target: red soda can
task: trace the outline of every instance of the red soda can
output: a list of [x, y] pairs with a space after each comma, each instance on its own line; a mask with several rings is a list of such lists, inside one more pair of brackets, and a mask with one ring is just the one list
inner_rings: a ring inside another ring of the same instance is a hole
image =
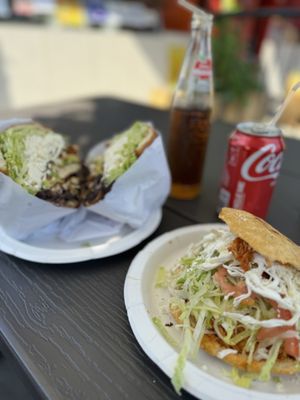
[[282, 162], [283, 152], [285, 147], [280, 128], [251, 122], [239, 123], [236, 130], [230, 135], [225, 165], [219, 195], [219, 207], [230, 207], [245, 210], [252, 213], [257, 216], [262, 218], [266, 217], [273, 190], [275, 186]]

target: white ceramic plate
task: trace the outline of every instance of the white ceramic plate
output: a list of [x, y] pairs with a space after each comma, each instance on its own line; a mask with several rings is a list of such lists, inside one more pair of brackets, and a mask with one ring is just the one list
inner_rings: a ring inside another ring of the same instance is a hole
[[156, 230], [162, 218], [162, 210], [158, 209], [151, 215], [146, 223], [141, 227], [137, 229], [133, 229], [127, 226], [124, 227], [119, 234], [105, 238], [90, 241], [88, 243], [66, 243], [54, 237], [41, 240], [36, 239], [33, 241], [19, 241], [8, 236], [5, 232], [0, 229], [0, 249], [4, 252], [26, 260], [43, 263], [51, 263], [56, 264], [80, 262], [86, 260], [103, 258], [121, 253], [133, 247], [141, 242]]
[[[213, 228], [220, 227], [222, 224], [208, 224], [204, 225], [196, 225], [172, 231], [161, 236], [152, 241], [136, 256], [131, 265], [126, 278], [124, 290], [125, 302], [129, 320], [135, 337], [145, 352], [170, 378], [173, 374], [174, 367], [178, 354], [161, 335], [152, 322], [151, 318], [158, 315], [164, 323], [171, 322], [167, 312], [163, 313], [161, 305], [164, 304], [164, 298], [168, 295], [166, 289], [157, 289], [154, 284], [157, 268], [162, 265], [169, 269], [179, 257], [183, 255], [190, 243], [199, 241], [202, 236]], [[231, 383], [230, 379], [226, 377], [226, 372], [232, 369], [220, 360], [210, 356], [200, 350], [194, 362], [188, 361], [185, 370], [185, 378], [184, 389], [200, 399], [207, 400], [300, 400], [300, 376], [284, 377], [279, 384], [272, 381], [267, 383], [259, 382], [254, 382], [252, 389], [241, 388]], [[174, 327], [169, 327], [169, 333], [175, 340], [180, 341], [182, 332]]]

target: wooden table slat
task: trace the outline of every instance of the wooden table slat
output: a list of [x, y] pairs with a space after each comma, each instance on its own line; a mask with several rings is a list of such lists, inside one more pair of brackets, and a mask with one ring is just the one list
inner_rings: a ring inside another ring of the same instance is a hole
[[[219, 184], [229, 132], [233, 129], [231, 125], [216, 122], [213, 126], [208, 147], [202, 194], [198, 199], [191, 201], [168, 200], [164, 208], [162, 223], [156, 232], [142, 244], [118, 256], [71, 265], [44, 265], [27, 262], [0, 253], [0, 329], [2, 336], [19, 363], [44, 399], [55, 400], [88, 400], [159, 399], [166, 400], [179, 398], [172, 388], [169, 380], [144, 353], [137, 343], [131, 331], [124, 306], [123, 287], [126, 273], [132, 259], [145, 243], [160, 234], [178, 227], [200, 222], [213, 222], [217, 220], [216, 210]], [[55, 129], [70, 135], [72, 141], [79, 143], [85, 153], [90, 146], [111, 135], [124, 129], [137, 119], [152, 121], [167, 139], [169, 116], [167, 112], [114, 99], [100, 98], [44, 107], [19, 112], [18, 116], [31, 116]], [[300, 151], [300, 141], [286, 140], [287, 146], [282, 172], [276, 187], [269, 214], [269, 221], [300, 244], [300, 169], [297, 164]], [[36, 400], [33, 396], [24, 394], [21, 400]], [[193, 399], [190, 395], [183, 393], [182, 399]], [[1, 117], [8, 117], [13, 115], [5, 114]]]

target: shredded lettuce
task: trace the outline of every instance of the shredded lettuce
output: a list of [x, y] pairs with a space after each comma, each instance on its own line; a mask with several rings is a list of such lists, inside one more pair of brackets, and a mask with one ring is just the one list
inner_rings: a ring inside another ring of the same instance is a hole
[[179, 346], [177, 342], [172, 337], [167, 330], [160, 318], [156, 317], [154, 317], [153, 316], [152, 321], [161, 334], [166, 340], [170, 345], [176, 348], [179, 348]]
[[248, 364], [252, 363], [255, 350], [256, 350], [257, 338], [256, 340], [257, 330], [252, 330], [250, 336], [249, 336], [245, 346], [244, 348], [247, 353], [248, 351], [248, 355], [247, 362]]
[[205, 325], [205, 320], [207, 316], [207, 312], [203, 311], [200, 311], [200, 312], [196, 319], [197, 321], [196, 325], [193, 331], [193, 347], [191, 352], [192, 356], [192, 357], [196, 357], [197, 354], [199, 350], [199, 346], [202, 340], [205, 331], [206, 323]]
[[173, 376], [171, 380], [172, 384], [179, 395], [184, 382], [184, 370], [186, 362], [187, 359], [190, 352], [193, 340], [192, 338], [192, 334], [190, 329], [186, 329], [184, 332], [184, 337], [183, 344], [176, 363]]
[[104, 159], [103, 182], [108, 186], [112, 184], [115, 180], [125, 172], [133, 165], [137, 158], [135, 151], [143, 140], [146, 138], [149, 133], [149, 124], [142, 122], [135, 122], [129, 129], [122, 133], [115, 136], [111, 141], [110, 145], [104, 154]]
[[281, 383], [281, 378], [278, 376], [273, 376], [272, 379], [273, 382], [277, 383]]
[[11, 127], [0, 133], [0, 150], [5, 161], [8, 175], [30, 193], [35, 194], [41, 189], [48, 172], [49, 162], [57, 159], [65, 144], [65, 139], [61, 136], [42, 126], [37, 124], [32, 123], [30, 124], [16, 125]]
[[229, 374], [225, 374], [230, 377], [234, 384], [235, 384], [238, 386], [245, 388], [250, 388], [253, 381], [256, 377], [256, 375], [247, 373], [239, 373], [238, 369], [236, 368], [232, 368], [230, 374], [228, 375]]
[[24, 161], [25, 140], [26, 136], [31, 133], [30, 125], [22, 125], [18, 127], [12, 127], [8, 129], [0, 134], [0, 148], [6, 163], [9, 176], [17, 182], [23, 178], [26, 172], [25, 159]]
[[264, 381], [269, 381], [271, 377], [271, 371], [277, 359], [281, 345], [282, 345], [282, 340], [279, 340], [274, 344], [269, 352], [269, 356], [262, 368], [260, 373], [259, 376], [259, 380]]
[[6, 171], [6, 162], [2, 153], [1, 148], [0, 149], [0, 171], [3, 170], [1, 171]]
[[166, 267], [160, 266], [158, 270], [156, 275], [155, 286], [157, 288], [162, 288], [167, 287], [167, 272], [165, 268]]

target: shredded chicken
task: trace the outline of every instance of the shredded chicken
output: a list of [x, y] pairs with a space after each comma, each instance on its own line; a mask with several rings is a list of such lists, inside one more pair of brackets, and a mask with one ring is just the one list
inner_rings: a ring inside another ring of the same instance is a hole
[[228, 248], [228, 250], [232, 252], [235, 258], [239, 261], [241, 266], [243, 270], [248, 271], [249, 269], [249, 263], [252, 261], [254, 252], [252, 248], [243, 240], [239, 238], [235, 238]]

